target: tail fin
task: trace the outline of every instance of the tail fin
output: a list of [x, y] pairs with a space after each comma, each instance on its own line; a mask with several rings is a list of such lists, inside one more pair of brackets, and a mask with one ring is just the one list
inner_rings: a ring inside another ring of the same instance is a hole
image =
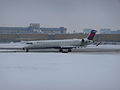
[[93, 40], [95, 35], [97, 31], [95, 30], [91, 30], [91, 32], [88, 37], [87, 39], [89, 40]]

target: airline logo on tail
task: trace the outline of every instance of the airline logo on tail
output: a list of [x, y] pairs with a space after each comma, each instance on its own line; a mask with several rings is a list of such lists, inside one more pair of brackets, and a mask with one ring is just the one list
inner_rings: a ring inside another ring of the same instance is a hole
[[89, 40], [93, 40], [94, 37], [97, 31], [96, 30], [92, 30], [87, 39]]

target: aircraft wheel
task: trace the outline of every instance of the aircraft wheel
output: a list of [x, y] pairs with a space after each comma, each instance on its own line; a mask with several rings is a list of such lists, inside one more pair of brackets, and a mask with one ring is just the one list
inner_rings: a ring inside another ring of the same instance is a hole
[[73, 50], [69, 49], [68, 48], [68, 52], [71, 52]]
[[30, 50], [27, 48], [25, 48], [25, 52], [28, 52]]
[[62, 53], [68, 53], [68, 51], [62, 51]]
[[61, 49], [59, 49], [59, 52], [63, 52], [63, 50]]
[[67, 49], [63, 49], [62, 53], [68, 53], [68, 50]]

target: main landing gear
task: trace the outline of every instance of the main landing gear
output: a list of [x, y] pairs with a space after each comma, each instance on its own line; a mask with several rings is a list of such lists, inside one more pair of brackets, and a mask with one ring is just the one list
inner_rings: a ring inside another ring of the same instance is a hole
[[29, 49], [28, 48], [24, 48], [22, 49], [26, 52], [29, 52]]
[[70, 49], [59, 49], [59, 52], [66, 53], [73, 51]]

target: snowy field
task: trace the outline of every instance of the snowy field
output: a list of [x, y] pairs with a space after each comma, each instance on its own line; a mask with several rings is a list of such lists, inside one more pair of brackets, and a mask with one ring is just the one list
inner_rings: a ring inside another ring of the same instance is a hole
[[119, 53], [113, 54], [97, 54], [85, 53], [55, 53], [49, 52], [51, 53], [30, 53], [32, 52], [26, 53], [21, 53], [0, 53], [0, 90], [120, 90], [120, 55]]
[[[120, 45], [98, 45], [100, 46], [93, 45], [89, 45], [85, 48], [76, 48], [78, 49], [73, 48], [72, 51], [73, 52], [119, 52], [120, 54]], [[1, 43], [0, 46], [0, 53], [7, 52], [25, 52], [22, 48], [27, 45], [23, 43]], [[60, 50], [56, 49], [31, 49], [33, 50], [29, 49], [30, 52], [57, 52]]]

